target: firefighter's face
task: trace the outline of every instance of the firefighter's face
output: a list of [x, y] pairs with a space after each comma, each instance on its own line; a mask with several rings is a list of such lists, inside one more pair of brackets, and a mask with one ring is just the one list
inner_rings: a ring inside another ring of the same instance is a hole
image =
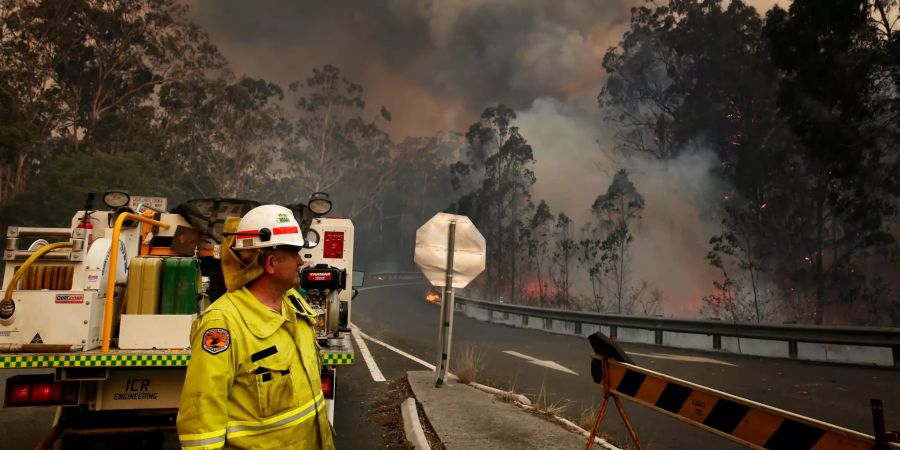
[[286, 287], [285, 289], [299, 285], [300, 279], [298, 268], [302, 265], [303, 261], [297, 248], [283, 247], [285, 248], [279, 248], [271, 252], [266, 258], [266, 271], [278, 280], [284, 283]]

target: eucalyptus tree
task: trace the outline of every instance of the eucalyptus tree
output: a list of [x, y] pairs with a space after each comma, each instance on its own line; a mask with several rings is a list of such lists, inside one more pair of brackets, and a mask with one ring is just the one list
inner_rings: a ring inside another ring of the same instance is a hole
[[572, 269], [572, 263], [577, 251], [574, 233], [574, 224], [571, 218], [564, 213], [559, 213], [554, 224], [551, 257], [552, 265], [550, 269], [550, 276], [554, 291], [553, 299], [558, 307], [569, 308], [573, 302], [571, 290], [573, 284]]
[[183, 83], [171, 83], [161, 89], [160, 102], [162, 109], [161, 123], [166, 135], [166, 144], [161, 155], [162, 159], [179, 161], [178, 171], [194, 195], [214, 197], [258, 198], [269, 201], [292, 202], [295, 198], [278, 198], [282, 190], [271, 188], [284, 182], [291, 173], [283, 164], [289, 130], [279, 103], [285, 95], [279, 86], [261, 79], [243, 78], [232, 82], [221, 80], [195, 80]]
[[522, 233], [534, 207], [531, 199], [532, 187], [536, 180], [533, 167], [535, 161], [532, 148], [515, 125], [516, 111], [505, 105], [500, 104], [485, 109], [479, 121], [472, 124], [465, 135], [468, 146], [467, 159], [451, 165], [452, 182], [459, 190], [469, 185], [473, 190], [465, 194], [458, 204], [463, 214], [470, 214], [476, 224], [484, 228], [488, 243], [488, 277], [489, 289], [493, 295], [508, 294], [511, 301], [515, 301], [521, 290], [520, 279], [522, 268], [520, 262], [527, 258]]
[[152, 106], [158, 89], [168, 83], [209, 76], [224, 70], [226, 64], [205, 33], [187, 18], [187, 6], [175, 0], [3, 0], [0, 6], [0, 80], [9, 93], [17, 99], [21, 113], [34, 128], [35, 138], [16, 146], [14, 154], [2, 161], [2, 172], [8, 174], [0, 187], [4, 204], [23, 192], [36, 166], [62, 152], [75, 151], [90, 144], [95, 139], [99, 126], [104, 125], [108, 136], [110, 123], [101, 123], [110, 114], [119, 114], [118, 119], [131, 117]]
[[799, 155], [805, 163], [802, 180], [806, 187], [797, 201], [799, 213], [786, 217], [787, 225], [793, 228], [802, 253], [795, 251], [782, 256], [782, 266], [792, 286], [811, 293], [816, 302], [811, 317], [817, 323], [825, 323], [826, 305], [853, 302], [878, 279], [878, 272], [868, 269], [877, 261], [884, 261], [896, 244], [889, 223], [896, 220], [900, 185], [897, 174], [900, 169], [900, 149], [895, 145], [897, 128], [896, 121], [885, 120], [882, 103], [896, 103], [899, 97], [896, 74], [900, 63], [885, 57], [897, 35], [887, 27], [881, 31], [872, 15], [884, 12], [889, 2], [875, 2], [876, 9], [865, 0], [839, 0], [831, 2], [795, 0], [787, 10], [775, 6], [768, 14], [765, 33], [770, 43], [772, 59], [782, 74], [778, 94], [779, 105], [799, 143]]
[[641, 218], [641, 213], [645, 204], [645, 200], [628, 177], [628, 173], [624, 168], [617, 172], [608, 188], [607, 192], [598, 196], [592, 206], [592, 210], [597, 220], [599, 226], [606, 230], [600, 249], [601, 253], [601, 259], [605, 265], [606, 272], [611, 278], [612, 299], [616, 302], [617, 312], [623, 313], [623, 303], [628, 295], [630, 268], [629, 249], [634, 237], [633, 228]]

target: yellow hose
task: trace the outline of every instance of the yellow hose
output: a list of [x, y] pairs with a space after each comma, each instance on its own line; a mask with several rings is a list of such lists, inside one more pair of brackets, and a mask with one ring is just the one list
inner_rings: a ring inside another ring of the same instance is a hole
[[4, 296], [3, 301], [10, 301], [15, 287], [21, 278], [33, 262], [50, 251], [60, 248], [70, 248], [73, 246], [72, 242], [58, 242], [41, 247], [24, 262], [21, 267], [17, 270], [8, 284]]
[[113, 228], [110, 251], [107, 281], [106, 299], [104, 315], [102, 347], [104, 353], [109, 351], [112, 322], [113, 308], [113, 301], [117, 263], [119, 240], [121, 229], [125, 220], [130, 219], [144, 223], [149, 223], [166, 229], [170, 227], [170, 224], [132, 213], [122, 213], [117, 218]]

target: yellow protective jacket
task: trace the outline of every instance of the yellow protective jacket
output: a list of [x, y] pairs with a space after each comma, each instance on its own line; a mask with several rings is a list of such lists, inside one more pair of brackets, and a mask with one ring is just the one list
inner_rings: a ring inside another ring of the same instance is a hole
[[191, 335], [192, 353], [182, 391], [177, 419], [177, 429], [182, 449], [214, 449], [223, 447], [237, 449], [334, 449], [332, 431], [326, 412], [320, 377], [320, 360], [313, 327], [314, 312], [296, 290], [289, 290], [283, 298], [281, 314], [272, 311], [257, 300], [248, 289], [244, 287], [221, 297], [208, 308], [203, 316], [194, 322]]

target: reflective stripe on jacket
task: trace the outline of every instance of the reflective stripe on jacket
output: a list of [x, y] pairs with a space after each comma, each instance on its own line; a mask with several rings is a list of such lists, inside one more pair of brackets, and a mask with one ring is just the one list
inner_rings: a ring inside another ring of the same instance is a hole
[[181, 396], [176, 428], [183, 449], [214, 449], [218, 448], [251, 449], [334, 449], [331, 427], [327, 417], [320, 379], [320, 361], [313, 326], [316, 314], [293, 288], [282, 298], [282, 313], [276, 313], [262, 304], [245, 287], [222, 296], [209, 307], [203, 316], [194, 322], [191, 334], [192, 352]]

